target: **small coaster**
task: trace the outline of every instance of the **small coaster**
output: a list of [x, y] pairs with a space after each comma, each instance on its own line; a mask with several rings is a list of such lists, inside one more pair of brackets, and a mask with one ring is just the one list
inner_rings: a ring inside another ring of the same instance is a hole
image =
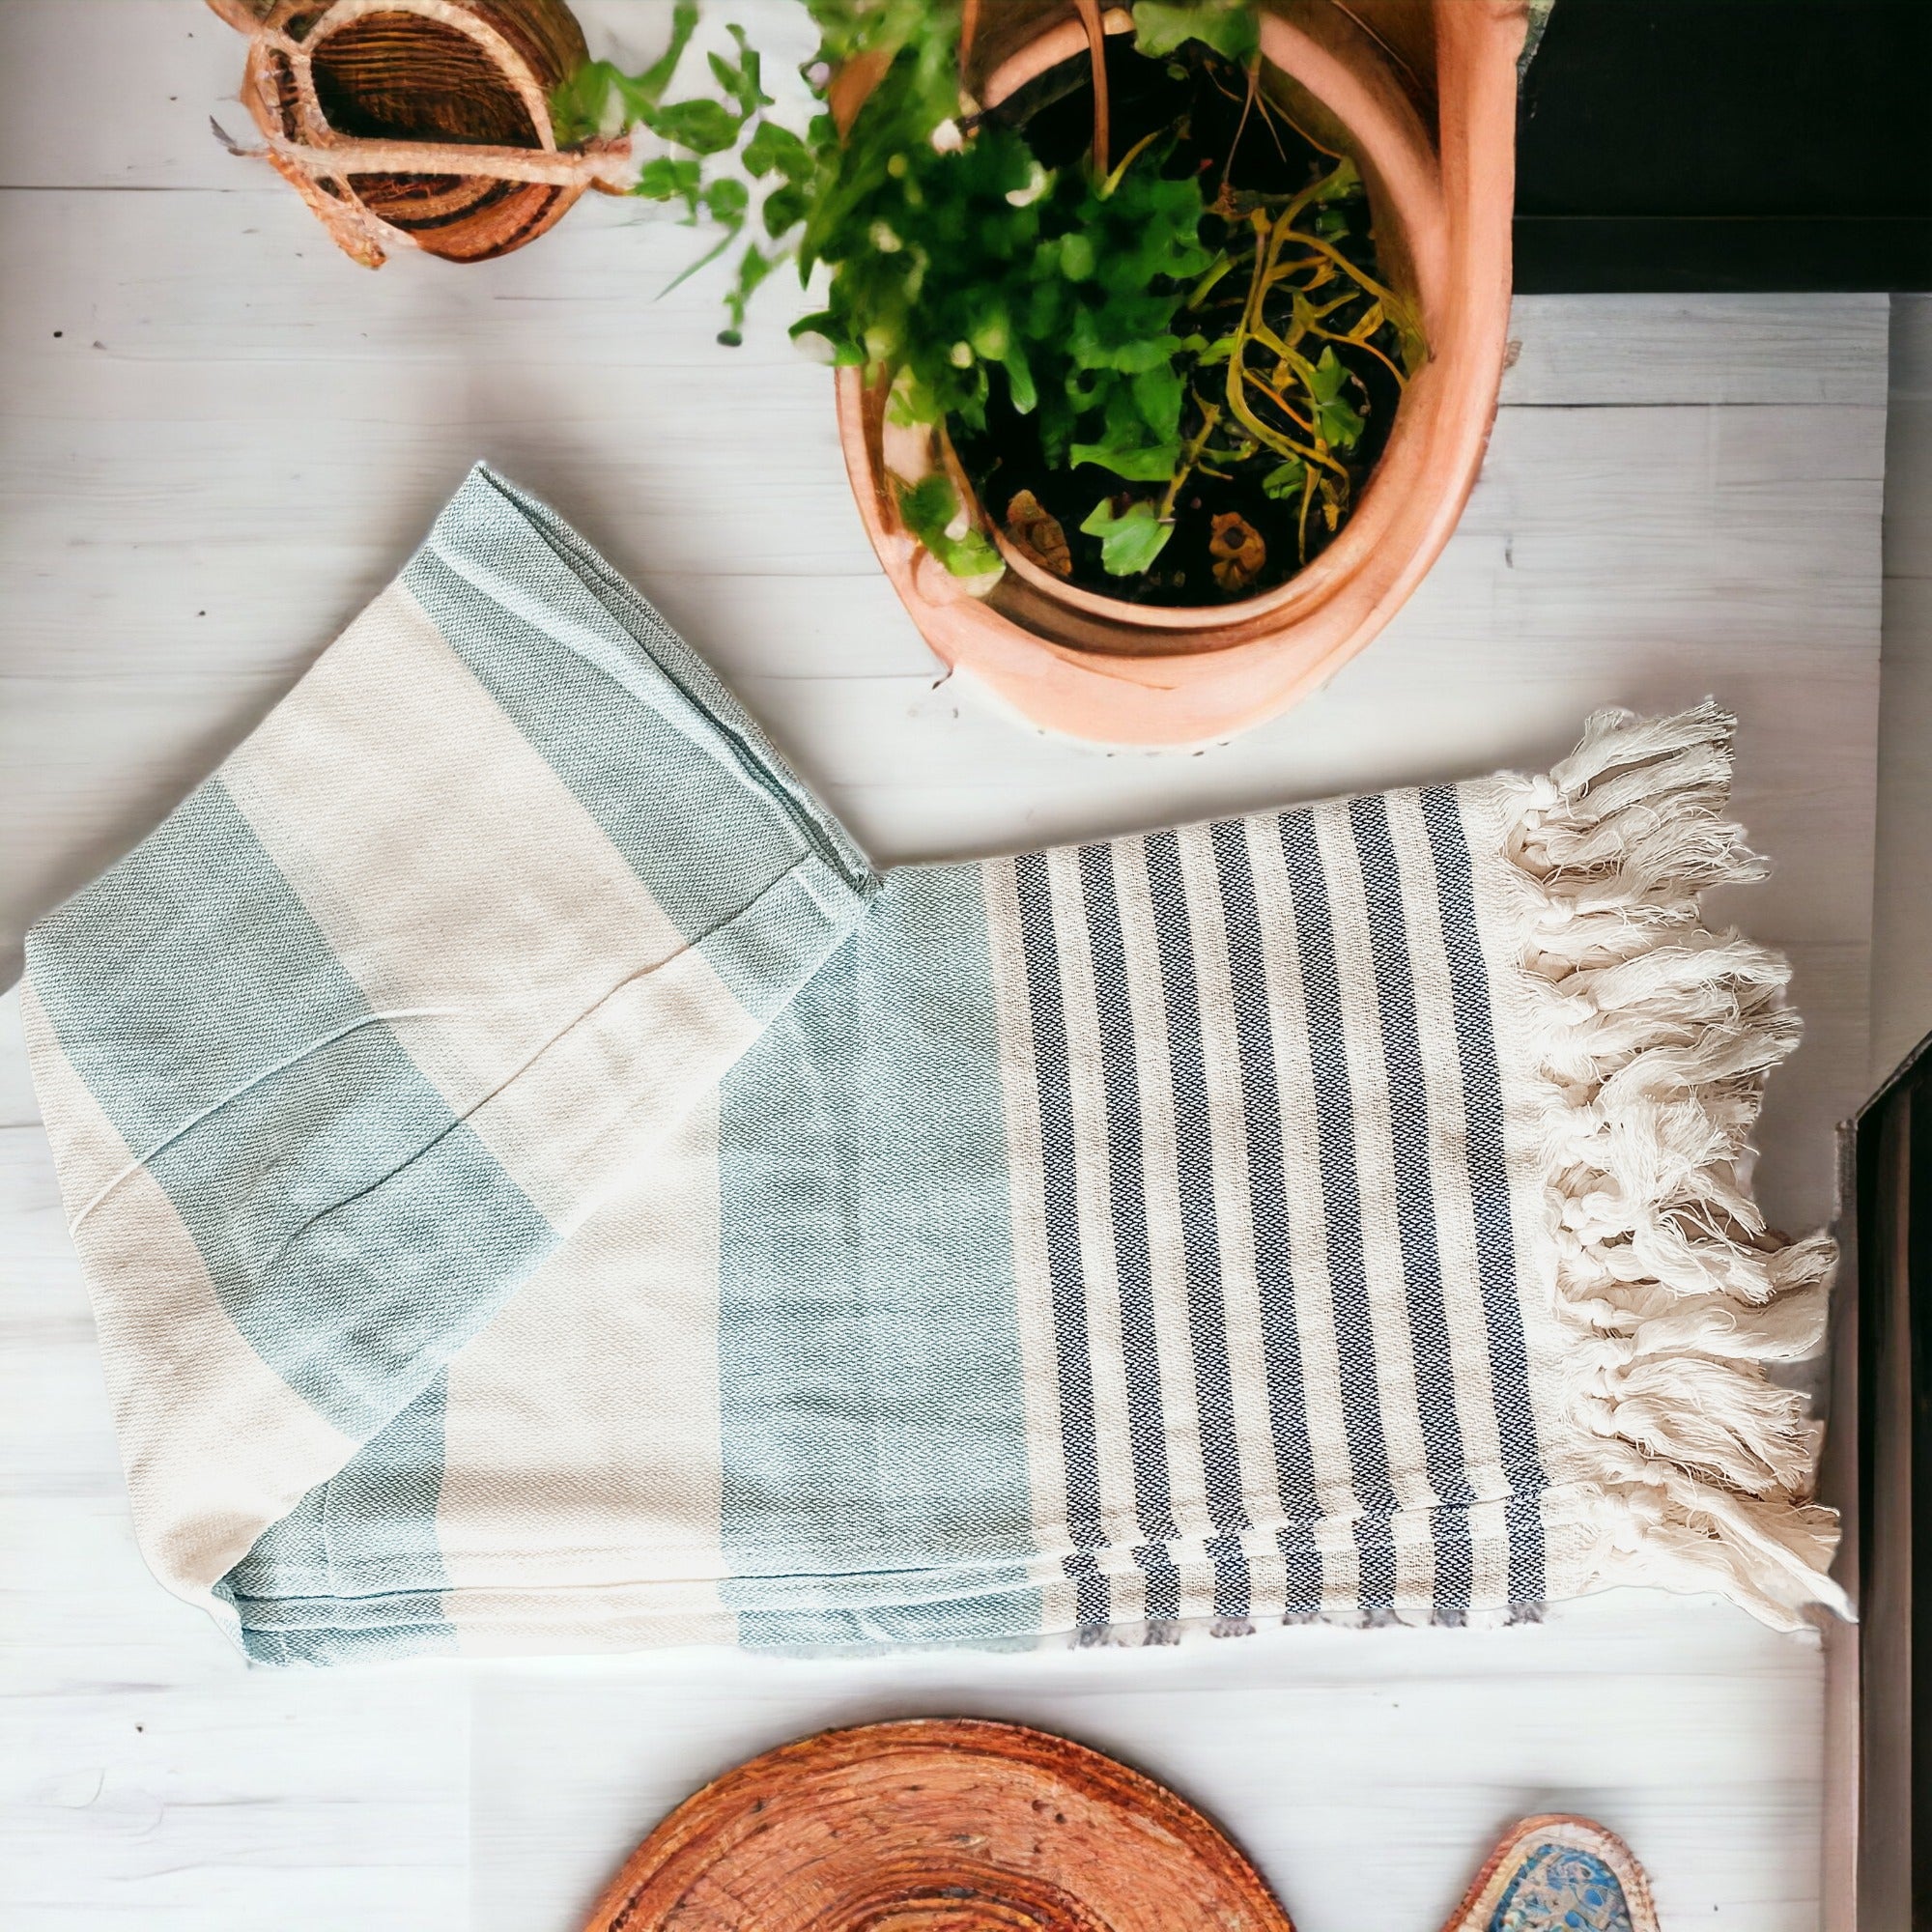
[[1496, 1846], [1443, 1932], [1659, 1932], [1646, 1873], [1621, 1839], [1590, 1821], [1568, 1815], [1548, 1815], [1522, 1821]]

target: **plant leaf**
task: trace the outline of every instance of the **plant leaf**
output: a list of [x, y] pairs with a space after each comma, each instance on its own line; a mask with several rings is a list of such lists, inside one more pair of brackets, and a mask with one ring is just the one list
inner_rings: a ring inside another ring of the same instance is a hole
[[1317, 425], [1320, 435], [1331, 445], [1349, 449], [1358, 441], [1364, 425], [1363, 419], [1353, 408], [1340, 400], [1321, 404], [1317, 412]]
[[1299, 495], [1303, 489], [1306, 475], [1306, 465], [1301, 459], [1295, 458], [1275, 467], [1263, 478], [1261, 486], [1264, 496], [1273, 500], [1280, 500]]
[[1108, 469], [1127, 480], [1138, 481], [1165, 481], [1172, 476], [1179, 456], [1179, 442], [1127, 448], [1102, 442], [1074, 442], [1069, 452], [1072, 467], [1090, 464]]
[[739, 49], [740, 59], [735, 64], [717, 52], [708, 54], [707, 63], [719, 86], [738, 103], [741, 119], [749, 118], [762, 106], [771, 104], [771, 98], [762, 91], [760, 56], [751, 48], [742, 28], [733, 24], [728, 29]]
[[715, 219], [729, 225], [741, 222], [749, 207], [750, 191], [744, 183], [734, 178], [725, 177], [709, 184], [704, 191], [704, 202], [707, 213]]
[[571, 149], [601, 133], [619, 72], [609, 61], [590, 61], [582, 65], [554, 87], [550, 99], [553, 127], [558, 146]]
[[810, 211], [810, 199], [805, 189], [794, 184], [788, 183], [774, 189], [765, 199], [762, 209], [762, 221], [768, 237], [777, 239], [804, 220]]
[[666, 156], [653, 158], [641, 168], [632, 191], [640, 197], [661, 201], [683, 200], [693, 214], [696, 213], [700, 183], [700, 165], [696, 160]]
[[1199, 41], [1232, 60], [1245, 63], [1259, 48], [1259, 31], [1250, 0], [1137, 0], [1132, 10], [1138, 52], [1152, 58], [1167, 56], [1190, 40]]
[[1185, 384], [1179, 372], [1170, 362], [1134, 374], [1131, 383], [1131, 394], [1142, 419], [1156, 438], [1164, 442], [1178, 440], [1181, 414], [1186, 393]]
[[788, 334], [794, 342], [815, 335], [829, 345], [834, 366], [858, 366], [866, 361], [865, 350], [846, 331], [838, 317], [828, 310], [819, 310], [801, 318], [789, 327]]
[[1030, 414], [1037, 405], [1037, 390], [1029, 361], [1023, 350], [1015, 343], [1009, 350], [1002, 361], [1008, 375], [1011, 402], [1015, 411], [1022, 415]]
[[1362, 183], [1357, 167], [1351, 158], [1344, 156], [1319, 186], [1315, 199], [1320, 203], [1328, 203], [1353, 197], [1362, 191]]
[[648, 110], [639, 118], [663, 138], [699, 155], [719, 153], [733, 145], [744, 120], [716, 99], [698, 99]]
[[629, 90], [633, 98], [647, 106], [656, 106], [673, 74], [696, 28], [698, 17], [697, 0], [678, 0], [673, 10], [671, 36], [666, 49], [656, 62], [632, 79]]
[[1326, 442], [1350, 449], [1358, 440], [1364, 425], [1362, 416], [1342, 398], [1342, 392], [1350, 378], [1350, 371], [1343, 365], [1331, 346], [1324, 349], [1320, 359], [1314, 366], [1309, 379], [1309, 387], [1317, 402], [1316, 424], [1318, 432]]
[[796, 184], [809, 177], [814, 168], [810, 152], [800, 136], [779, 124], [768, 119], [760, 121], [745, 147], [742, 158], [747, 172], [757, 179], [776, 170], [788, 182]]
[[754, 245], [747, 247], [740, 259], [736, 283], [726, 298], [726, 306], [731, 318], [730, 326], [720, 333], [719, 340], [728, 346], [738, 346], [742, 341], [742, 330], [747, 305], [752, 296], [782, 257], [779, 255], [767, 256]]
[[952, 536], [949, 527], [958, 515], [959, 503], [952, 482], [943, 473], [934, 472], [914, 485], [897, 484], [899, 515], [907, 530], [952, 574], [963, 577], [979, 577], [1000, 572], [1004, 569], [997, 549], [980, 529], [970, 528], [961, 536]]
[[1111, 576], [1140, 575], [1150, 568], [1172, 536], [1172, 526], [1159, 521], [1151, 501], [1136, 501], [1117, 516], [1107, 500], [1101, 501], [1080, 526], [1082, 531], [1101, 539], [1103, 566]]

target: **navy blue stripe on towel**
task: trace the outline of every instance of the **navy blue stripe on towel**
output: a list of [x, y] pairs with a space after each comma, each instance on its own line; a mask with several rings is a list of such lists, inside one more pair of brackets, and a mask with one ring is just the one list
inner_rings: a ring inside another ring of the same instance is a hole
[[1220, 884], [1241, 1074], [1254, 1254], [1278, 1496], [1285, 1521], [1276, 1536], [1286, 1574], [1284, 1612], [1312, 1615], [1322, 1607], [1323, 1570], [1311, 1524], [1321, 1515], [1306, 1414], [1306, 1393], [1294, 1297], [1293, 1237], [1286, 1189], [1286, 1160], [1264, 939], [1244, 823], [1219, 822], [1210, 828]]
[[1389, 1475], [1364, 1248], [1359, 1186], [1354, 1162], [1354, 1116], [1327, 886], [1311, 813], [1284, 812], [1278, 820], [1298, 945], [1317, 1115], [1317, 1134], [1345, 1428], [1350, 1456], [1351, 1488], [1363, 1513], [1353, 1525], [1360, 1569], [1359, 1605], [1367, 1613], [1393, 1608], [1397, 1575], [1391, 1519], [1398, 1505]]
[[1076, 1622], [1084, 1627], [1105, 1626], [1111, 1619], [1111, 1590], [1091, 1552], [1104, 1547], [1085, 1284], [1080, 1246], [1075, 1171], [1076, 1153], [1066, 1032], [1046, 859], [1035, 852], [1012, 860], [1034, 1037], [1034, 1055], [1040, 1119], [1047, 1261], [1054, 1321], [1069, 1539], [1075, 1548], [1064, 1566], [1075, 1584]]
[[1246, 1618], [1251, 1606], [1251, 1578], [1238, 1538], [1248, 1526], [1229, 1355], [1214, 1186], [1214, 1156], [1198, 986], [1183, 873], [1176, 833], [1163, 831], [1142, 840], [1162, 982], [1174, 1106], [1179, 1209], [1205, 1486], [1208, 1512], [1217, 1533], [1208, 1550], [1215, 1572], [1215, 1613], [1222, 1618]]
[[1479, 1282], [1487, 1324], [1495, 1410], [1504, 1466], [1515, 1492], [1507, 1507], [1510, 1551], [1509, 1594], [1512, 1605], [1540, 1605], [1548, 1594], [1540, 1496], [1548, 1482], [1538, 1444], [1519, 1295], [1501, 1091], [1486, 961], [1482, 953], [1470, 854], [1455, 787], [1434, 785], [1418, 794], [1435, 866], [1437, 899], [1451, 985], [1464, 1099], [1467, 1167], [1473, 1206]]
[[[1468, 1481], [1456, 1396], [1453, 1355], [1436, 1237], [1430, 1124], [1402, 878], [1382, 796], [1351, 800], [1348, 811], [1364, 892], [1389, 1098], [1396, 1211], [1416, 1378], [1418, 1413], [1431, 1487], [1439, 1506], [1465, 1506], [1476, 1500]], [[1467, 1542], [1435, 1535], [1435, 1609], [1452, 1618], [1468, 1607], [1472, 1577]], [[1434, 1527], [1449, 1528], [1438, 1507]]]
[[1180, 1614], [1179, 1578], [1168, 1548], [1177, 1539], [1160, 1374], [1144, 1172], [1145, 1147], [1124, 946], [1109, 848], [1102, 844], [1082, 846], [1077, 855], [1093, 977], [1109, 1142], [1107, 1168], [1128, 1411], [1129, 1445], [1137, 1516], [1147, 1544], [1132, 1553], [1146, 1575], [1146, 1615], [1150, 1622], [1175, 1621]]

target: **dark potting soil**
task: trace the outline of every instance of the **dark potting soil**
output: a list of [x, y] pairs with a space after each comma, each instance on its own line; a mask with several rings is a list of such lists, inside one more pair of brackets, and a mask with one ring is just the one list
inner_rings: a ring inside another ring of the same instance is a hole
[[[1061, 525], [1068, 545], [1074, 585], [1123, 601], [1174, 607], [1232, 605], [1293, 578], [1340, 533], [1328, 531], [1317, 503], [1307, 518], [1305, 557], [1297, 543], [1298, 495], [1271, 500], [1260, 485], [1274, 464], [1265, 456], [1239, 464], [1228, 478], [1192, 473], [1177, 500], [1173, 534], [1149, 573], [1121, 577], [1104, 571], [1099, 539], [1078, 528], [1107, 491], [1109, 473], [1089, 464], [1072, 469], [1046, 463], [1032, 416], [1018, 414], [996, 383], [982, 434], [953, 432], [957, 454], [988, 515], [1004, 525], [1009, 505], [1025, 490]], [[1162, 166], [1170, 178], [1200, 174], [1211, 199], [1225, 164], [1235, 188], [1252, 195], [1290, 195], [1334, 169], [1335, 158], [1310, 142], [1279, 113], [1264, 116], [1258, 104], [1241, 125], [1248, 78], [1240, 67], [1192, 43], [1178, 59], [1152, 59], [1136, 52], [1127, 34], [1107, 41], [1113, 163], [1151, 131], [1176, 128], [1179, 136]], [[1048, 168], [1078, 164], [1094, 134], [1091, 72], [1085, 54], [1028, 84], [996, 111], [1020, 129], [1037, 157]], [[1385, 445], [1401, 395], [1394, 375], [1370, 353], [1337, 350], [1353, 377], [1346, 396], [1366, 422], [1354, 450], [1336, 453], [1349, 470], [1352, 505]], [[1209, 547], [1217, 515], [1238, 515], [1264, 538], [1267, 560], [1251, 582], [1230, 589], [1215, 580]], [[1201, 311], [1177, 318], [1176, 333], [1197, 328], [1211, 339], [1234, 324], [1251, 277], [1239, 258]], [[1353, 264], [1378, 279], [1365, 198], [1347, 202], [1350, 235], [1332, 239]], [[1247, 237], [1211, 213], [1201, 230], [1205, 245], [1216, 249], [1232, 235], [1243, 255]], [[1162, 487], [1121, 482], [1113, 499], [1117, 511]], [[1400, 364], [1398, 333], [1386, 325], [1373, 342]], [[1181, 421], [1183, 438], [1200, 428], [1201, 414], [1191, 400]], [[1264, 421], [1275, 413], [1265, 402], [1257, 404]]]

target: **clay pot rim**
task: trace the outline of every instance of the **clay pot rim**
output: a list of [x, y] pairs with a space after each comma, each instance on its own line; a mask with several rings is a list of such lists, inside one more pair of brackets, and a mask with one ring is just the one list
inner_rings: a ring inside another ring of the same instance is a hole
[[[1346, 129], [1372, 203], [1384, 202], [1414, 260], [1417, 304], [1423, 316], [1426, 343], [1432, 340], [1446, 273], [1440, 243], [1443, 209], [1435, 184], [1434, 153], [1418, 120], [1405, 119], [1328, 50], [1275, 13], [1263, 8], [1259, 19], [1263, 58], [1323, 102]], [[1009, 570], [1043, 597], [1082, 615], [1130, 630], [1178, 632], [1221, 631], [1320, 604], [1351, 570], [1354, 546], [1347, 545], [1349, 529], [1362, 517], [1382, 479], [1418, 369], [1399, 403], [1394, 426], [1344, 530], [1314, 561], [1258, 596], [1210, 605], [1146, 605], [1079, 586], [1042, 568], [1019, 550], [972, 491], [974, 505]], [[985, 104], [994, 108], [1052, 68], [1088, 56], [1086, 25], [1076, 16], [1046, 26], [996, 68], [984, 86]], [[1131, 15], [1118, 7], [1103, 15], [1103, 31], [1115, 35], [1132, 30]]]

